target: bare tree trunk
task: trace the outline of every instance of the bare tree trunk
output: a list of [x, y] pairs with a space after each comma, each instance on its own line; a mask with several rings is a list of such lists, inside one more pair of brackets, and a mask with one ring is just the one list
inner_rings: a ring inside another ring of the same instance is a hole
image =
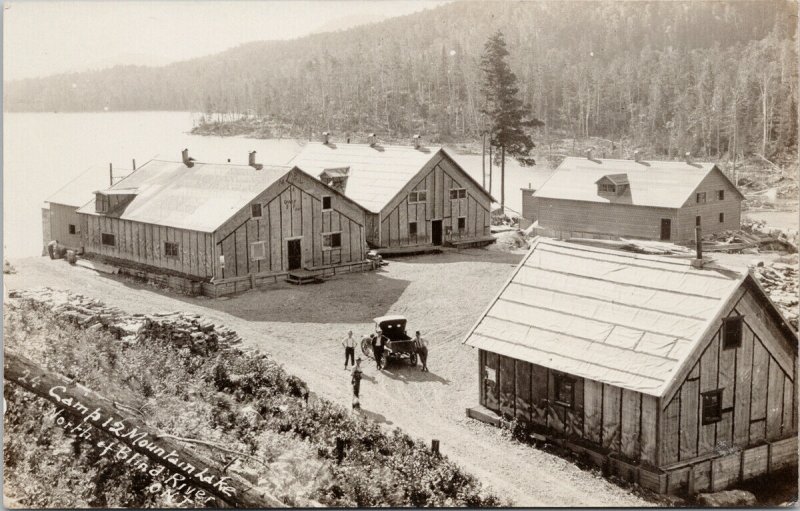
[[504, 181], [505, 175], [505, 147], [501, 145], [501, 213], [505, 216], [505, 179]]

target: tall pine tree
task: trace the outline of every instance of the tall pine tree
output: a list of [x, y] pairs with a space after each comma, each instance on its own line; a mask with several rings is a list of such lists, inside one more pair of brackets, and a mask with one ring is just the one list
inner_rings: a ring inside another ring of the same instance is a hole
[[506, 58], [509, 54], [502, 32], [499, 30], [486, 41], [480, 65], [483, 77], [481, 90], [485, 101], [481, 113], [485, 114], [489, 124], [488, 129], [491, 145], [497, 148], [496, 157], [501, 166], [501, 206], [504, 207], [504, 166], [506, 153], [515, 158], [524, 166], [535, 165], [535, 160], [529, 155], [535, 146], [527, 130], [545, 124], [538, 119], [529, 117], [530, 107], [524, 104], [518, 96], [517, 77], [511, 70]]

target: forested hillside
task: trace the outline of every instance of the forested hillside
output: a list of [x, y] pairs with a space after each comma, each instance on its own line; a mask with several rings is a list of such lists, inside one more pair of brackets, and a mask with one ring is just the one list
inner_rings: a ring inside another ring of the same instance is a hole
[[685, 151], [716, 157], [735, 147], [738, 154], [758, 153], [770, 157], [797, 145], [797, 57], [795, 40], [796, 2], [708, 2], [461, 2], [336, 33], [318, 34], [295, 40], [251, 43], [211, 56], [157, 68], [129, 67], [6, 83], [5, 108], [12, 111], [139, 110], [167, 109], [257, 115], [275, 121], [291, 133], [373, 131], [393, 137], [419, 131], [432, 139], [459, 140], [476, 138], [482, 129], [479, 60], [487, 36], [500, 28], [508, 41], [511, 67], [518, 77], [523, 99], [545, 124], [537, 136], [538, 141], [558, 134], [581, 138], [589, 136], [620, 140], [669, 156]]

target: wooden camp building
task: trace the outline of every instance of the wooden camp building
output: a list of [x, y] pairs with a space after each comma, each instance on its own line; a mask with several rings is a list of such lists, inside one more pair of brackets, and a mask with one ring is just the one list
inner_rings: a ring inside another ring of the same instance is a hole
[[468, 415], [495, 423], [502, 417], [519, 419], [538, 438], [548, 438], [587, 456], [611, 472], [659, 492], [686, 493], [722, 490], [739, 482], [797, 464], [797, 336], [747, 270], [736, 271], [694, 261], [614, 251], [538, 237], [529, 252], [465, 339], [466, 344], [479, 349], [480, 405], [468, 410]]
[[376, 141], [369, 144], [353, 144], [326, 140], [308, 143], [291, 163], [339, 189], [348, 197], [367, 209], [367, 242], [370, 247], [390, 251], [445, 245], [477, 246], [494, 242], [490, 229], [492, 196], [478, 183], [441, 147], [424, 147], [416, 137], [414, 145], [405, 146], [380, 144]]
[[255, 153], [251, 153], [251, 165], [213, 164], [192, 161], [184, 151], [184, 162], [152, 160], [112, 187], [95, 191], [95, 200], [79, 209], [84, 252], [89, 256], [138, 272], [143, 277], [191, 292], [215, 296], [243, 290], [274, 281], [290, 272], [322, 274], [358, 271], [372, 267], [366, 260], [365, 210], [340, 193], [295, 167], [265, 166], [255, 163]]
[[546, 236], [567, 239], [573, 237], [651, 239], [678, 243], [694, 241], [695, 227], [701, 226], [704, 234], [740, 229], [742, 194], [714, 163], [698, 163], [688, 159], [684, 161], [646, 161], [638, 158], [633, 160], [597, 159], [588, 154], [586, 158], [567, 157], [547, 181], [532, 194], [532, 205], [524, 208], [523, 215], [531, 221], [538, 221], [539, 233]]

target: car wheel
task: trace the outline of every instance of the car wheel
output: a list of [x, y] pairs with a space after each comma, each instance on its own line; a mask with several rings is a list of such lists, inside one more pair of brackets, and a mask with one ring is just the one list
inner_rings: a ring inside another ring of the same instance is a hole
[[417, 364], [417, 355], [416, 353], [412, 353], [410, 356], [410, 363], [412, 366], [416, 366]]
[[369, 358], [373, 358], [372, 349], [371, 343], [369, 339], [363, 339], [361, 343], [361, 348], [363, 353], [365, 357]]

